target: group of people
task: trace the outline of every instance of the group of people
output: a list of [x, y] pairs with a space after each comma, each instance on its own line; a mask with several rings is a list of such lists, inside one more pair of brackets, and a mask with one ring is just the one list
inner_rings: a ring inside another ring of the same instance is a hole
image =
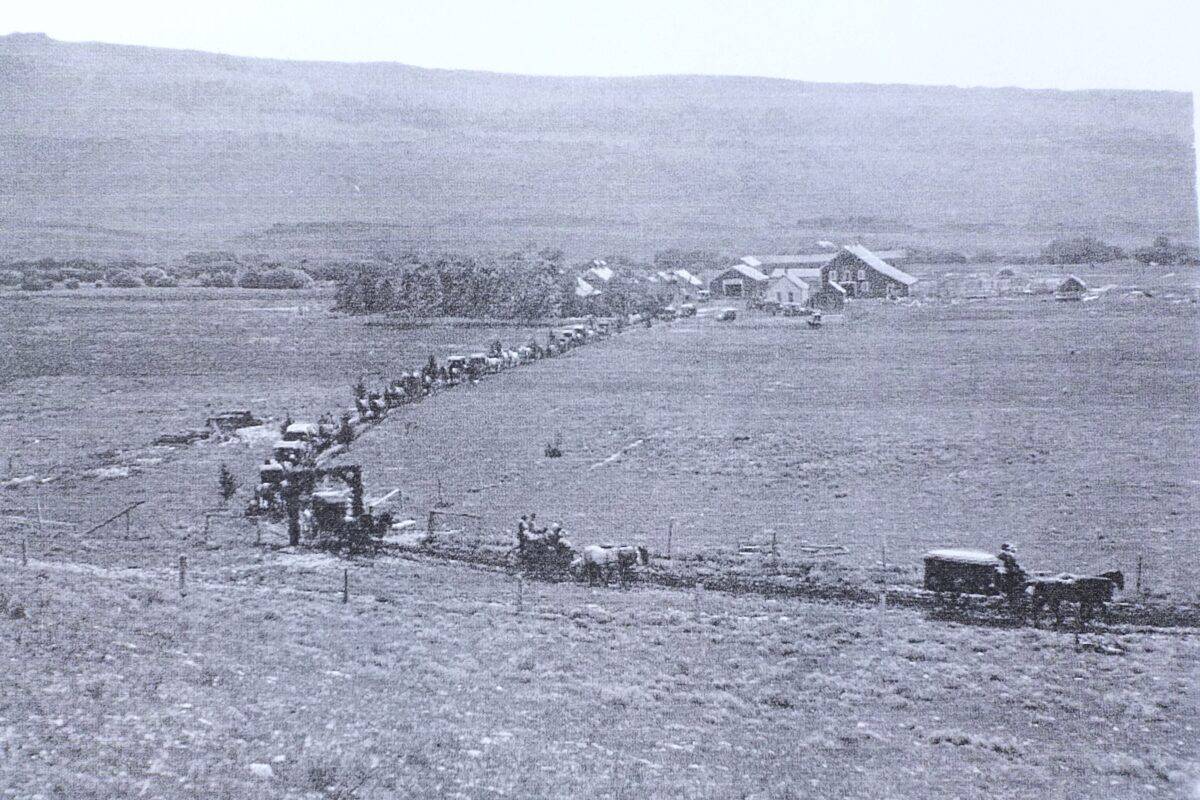
[[538, 527], [536, 513], [530, 513], [521, 517], [517, 524], [516, 532], [518, 551], [523, 554], [535, 547], [539, 547], [556, 550], [561, 553], [571, 552], [575, 549], [566, 537], [562, 522], [556, 522], [548, 529], [544, 526]]

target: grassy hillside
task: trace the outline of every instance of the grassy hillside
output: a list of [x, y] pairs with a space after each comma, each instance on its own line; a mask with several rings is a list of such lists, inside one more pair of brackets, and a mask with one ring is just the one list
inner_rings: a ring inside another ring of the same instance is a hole
[[[961, 246], [1031, 246], [1065, 232], [1088, 233], [1131, 244], [1159, 232], [1196, 239], [1196, 207], [1190, 97], [1173, 92], [1075, 92], [819, 84], [765, 79], [679, 76], [624, 79], [543, 78], [420, 69], [401, 65], [283, 62], [113, 45], [60, 43], [40, 36], [0, 36], [0, 242], [28, 255], [106, 247], [125, 252], [191, 246], [251, 234], [239, 241], [264, 249], [363, 249], [409, 242], [485, 248], [545, 240], [579, 250], [644, 250], [684, 243], [742, 251], [807, 242], [815, 235], [864, 235]], [[362, 226], [293, 226], [329, 222], [377, 223], [364, 238]]]

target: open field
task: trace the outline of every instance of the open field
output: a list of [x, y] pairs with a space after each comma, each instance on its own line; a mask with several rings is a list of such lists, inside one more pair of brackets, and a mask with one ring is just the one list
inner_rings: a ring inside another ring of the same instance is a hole
[[[948, 543], [992, 548], [1012, 540], [1031, 568], [1089, 570], [1118, 566], [1133, 576], [1140, 556], [1149, 588], [1194, 602], [1200, 565], [1177, 554], [1200, 551], [1197, 439], [1200, 425], [1195, 305], [1158, 302], [1066, 304], [1026, 298], [954, 305], [860, 306], [816, 333], [795, 321], [751, 316], [725, 326], [704, 317], [639, 331], [403, 409], [356, 444], [346, 460], [364, 464], [370, 487], [402, 487], [405, 513], [421, 516], [437, 499], [438, 483], [453, 509], [483, 514], [485, 529], [506, 537], [521, 512], [563, 520], [576, 541], [641, 540], [662, 551], [670, 518], [676, 519], [675, 552], [728, 549], [777, 537], [782, 555], [797, 541], [846, 545], [850, 563], [874, 564], [882, 555], [916, 572], [923, 549]], [[86, 549], [92, 558], [148, 559], [155, 549], [71, 539], [126, 499], [153, 498], [146, 511], [159, 534], [193, 529], [202, 510], [216, 507], [216, 466], [226, 461], [244, 481], [240, 504], [267, 443], [146, 448], [155, 435], [201, 424], [216, 409], [246, 406], [265, 416], [311, 417], [349, 405], [350, 386], [361, 374], [390, 373], [435, 353], [476, 350], [493, 337], [520, 342], [533, 332], [516, 328], [385, 328], [329, 314], [326, 295], [288, 293], [136, 290], [87, 295], [4, 296], [6, 403], [0, 414], [13, 476], [49, 476], [56, 481], [6, 491], [5, 505], [25, 507], [39, 493], [51, 516], [75, 526], [54, 529], [55, 547]], [[542, 447], [559, 433], [565, 457], [546, 460]], [[130, 470], [132, 477], [80, 477], [94, 469]], [[613, 453], [641, 441], [621, 457], [604, 463]]]
[[512, 797], [963, 798], [1193, 797], [1197, 786], [1196, 719], [1200, 639], [1181, 635], [1071, 636], [1042, 630], [973, 628], [929, 622], [910, 612], [889, 610], [881, 632], [875, 611], [688, 592], [591, 590], [574, 584], [527, 585], [518, 611], [513, 580], [502, 573], [392, 558], [350, 563], [351, 603], [340, 603], [343, 562], [330, 557], [267, 551], [231, 568], [197, 567], [181, 599], [171, 570], [102, 569], [51, 562], [0, 562], [0, 652], [7, 674], [0, 700], [0, 796], [19, 798]]
[[[0, 796], [13, 797], [916, 797], [1194, 797], [1200, 778], [1195, 725], [1200, 644], [1192, 631], [1073, 636], [1044, 630], [964, 626], [895, 607], [887, 611], [642, 586], [628, 592], [525, 582], [491, 570], [396, 556], [350, 561], [277, 549], [272, 530], [258, 547], [248, 522], [218, 518], [204, 537], [202, 512], [216, 507], [216, 467], [227, 462], [243, 481], [236, 508], [270, 439], [151, 448], [155, 435], [197, 425], [226, 406], [300, 418], [347, 406], [357, 376], [532, 333], [518, 328], [372, 326], [327, 312], [327, 294], [189, 290], [0, 295], [5, 463], [0, 582]], [[797, 541], [846, 544], [845, 568], [871, 567], [885, 551], [901, 579], [917, 581], [920, 551], [932, 545], [1017, 543], [1028, 567], [1133, 570], [1140, 555], [1155, 593], [1196, 601], [1198, 396], [1195, 304], [1148, 300], [1062, 304], [1029, 298], [915, 306], [861, 305], [815, 332], [798, 320], [744, 315], [726, 326], [708, 315], [618, 337], [402, 408], [358, 440], [344, 460], [364, 464], [369, 488], [402, 487], [401, 512], [420, 518], [442, 492], [453, 510], [482, 512], [485, 536], [506, 537], [521, 512], [564, 521], [576, 541], [644, 540], [661, 552], [669, 519], [676, 518], [675, 553], [728, 552], [776, 532], [782, 556]], [[135, 499], [147, 499], [128, 532], [118, 523], [85, 537], [87, 528]], [[178, 556], [189, 559], [188, 595], [178, 596]], [[558, 433], [566, 454], [546, 460], [541, 449]], [[340, 604], [343, 568], [350, 569], [351, 603]], [[18, 566], [20, 534], [28, 536], [29, 567]]]

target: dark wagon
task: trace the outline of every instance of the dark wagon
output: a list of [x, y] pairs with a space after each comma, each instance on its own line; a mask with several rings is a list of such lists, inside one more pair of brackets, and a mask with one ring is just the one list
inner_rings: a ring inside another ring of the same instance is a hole
[[939, 593], [991, 595], [1002, 593], [999, 583], [1001, 561], [996, 556], [984, 551], [969, 549], [940, 549], [930, 551], [924, 555], [924, 589]]

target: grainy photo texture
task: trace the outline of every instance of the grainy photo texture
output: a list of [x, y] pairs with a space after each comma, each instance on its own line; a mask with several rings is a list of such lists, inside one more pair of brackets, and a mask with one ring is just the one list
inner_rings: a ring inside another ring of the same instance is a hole
[[913, 3], [397, 4], [199, 3], [184, 13], [145, 4], [22, 3], [0, 10], [0, 797], [28, 800], [103, 798], [763, 798], [1200, 798], [1200, 291], [1193, 86], [1198, 16], [1189, 4]]

